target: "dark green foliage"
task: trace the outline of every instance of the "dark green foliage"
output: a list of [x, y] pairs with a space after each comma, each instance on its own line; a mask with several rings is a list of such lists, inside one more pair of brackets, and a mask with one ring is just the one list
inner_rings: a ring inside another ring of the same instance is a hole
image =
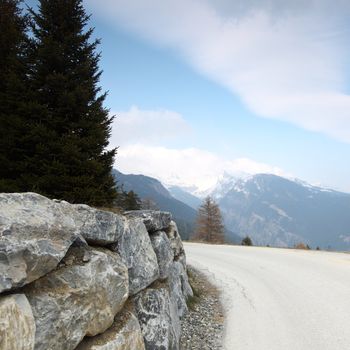
[[112, 118], [108, 116], [108, 110], [102, 106], [106, 95], [101, 93], [97, 84], [101, 73], [98, 68], [99, 54], [95, 53], [99, 40], [91, 41], [92, 29], [85, 31], [85, 27], [89, 19], [85, 12], [81, 0], [40, 0], [38, 13], [31, 11], [33, 18], [33, 32], [35, 40], [33, 54], [35, 58], [30, 74], [35, 110], [30, 117], [30, 127], [27, 132], [28, 144], [26, 159], [27, 165], [24, 178], [25, 190], [38, 192], [52, 198], [58, 198], [77, 203], [77, 202], [100, 206], [112, 205], [116, 197], [116, 191], [111, 171], [116, 149], [106, 151], [111, 130]]
[[137, 194], [133, 191], [132, 190], [128, 192], [127, 192], [123, 190], [120, 192], [118, 192], [116, 203], [117, 207], [127, 211], [130, 210], [140, 210], [141, 208], [141, 200]]
[[246, 246], [252, 246], [253, 244], [253, 243], [250, 237], [248, 236], [246, 236], [246, 237], [242, 239], [241, 245]]
[[108, 116], [108, 110], [102, 106], [106, 95], [101, 93], [98, 83], [101, 72], [97, 69], [100, 55], [95, 53], [99, 40], [91, 41], [92, 29], [84, 30], [89, 19], [84, 10], [81, 0], [39, 0], [39, 12], [30, 11], [32, 16], [32, 39], [28, 40], [26, 33], [28, 18], [21, 15], [18, 0], [0, 0], [0, 177], [0, 191], [6, 192], [21, 191], [34, 191], [50, 197], [99, 206], [111, 206], [116, 198], [116, 191], [111, 171], [116, 149], [106, 150], [111, 130], [112, 118]]
[[141, 208], [141, 201], [137, 194], [132, 191], [127, 192], [125, 198], [124, 204], [125, 202], [125, 209], [128, 210], [140, 210]]
[[0, 0], [0, 192], [24, 191], [24, 187], [20, 182], [21, 175], [25, 170], [24, 158], [26, 147], [25, 136], [28, 125], [26, 117], [30, 107], [28, 100], [28, 81], [27, 76], [29, 60], [28, 61], [29, 43], [26, 34], [28, 18], [22, 15], [19, 7], [20, 1], [16, 0]]

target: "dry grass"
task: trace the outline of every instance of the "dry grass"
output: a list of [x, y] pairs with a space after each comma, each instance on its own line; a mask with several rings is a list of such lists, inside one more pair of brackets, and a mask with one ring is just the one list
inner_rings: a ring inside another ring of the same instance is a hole
[[198, 287], [198, 283], [196, 283], [195, 276], [192, 270], [190, 269], [187, 270], [187, 271], [189, 282], [191, 286], [193, 292], [193, 296], [188, 297], [186, 301], [189, 310], [194, 310], [195, 306], [200, 302], [202, 294], [202, 290]]
[[187, 270], [188, 278], [193, 292], [193, 296], [187, 299], [187, 305], [190, 310], [193, 310], [196, 306], [196, 305], [200, 303], [203, 298], [210, 295], [219, 298], [221, 292], [214, 285], [210, 283], [205, 275], [197, 270], [190, 266], [189, 266]]
[[304, 244], [304, 243], [301, 242], [297, 244], [294, 246], [295, 249], [308, 250], [310, 249], [309, 246]]

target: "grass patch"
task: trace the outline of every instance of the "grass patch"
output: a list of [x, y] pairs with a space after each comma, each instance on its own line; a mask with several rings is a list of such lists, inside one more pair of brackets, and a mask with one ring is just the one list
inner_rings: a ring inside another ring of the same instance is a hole
[[193, 296], [188, 297], [186, 301], [187, 307], [188, 305], [189, 310], [193, 311], [195, 307], [199, 302], [200, 304], [201, 297], [203, 296], [202, 292], [204, 292], [199, 288], [197, 286], [195, 275], [191, 269], [187, 269], [188, 279], [193, 292]]
[[199, 297], [194, 295], [195, 296], [191, 296], [187, 298], [186, 302], [188, 309], [192, 311], [194, 310], [196, 305], [200, 302], [200, 298]]

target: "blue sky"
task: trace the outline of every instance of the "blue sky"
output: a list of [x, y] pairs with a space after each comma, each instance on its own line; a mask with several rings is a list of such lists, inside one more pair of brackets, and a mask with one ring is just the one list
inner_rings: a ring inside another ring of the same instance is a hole
[[298, 0], [282, 3], [276, 0], [263, 1], [191, 0], [125, 0], [85, 0], [87, 11], [92, 14], [91, 25], [95, 27], [95, 35], [103, 40], [99, 48], [102, 52], [101, 67], [104, 72], [100, 83], [109, 93], [106, 104], [116, 116], [111, 144], [120, 146], [115, 165], [123, 172], [144, 174], [154, 176], [167, 183], [198, 186], [203, 189], [213, 185], [222, 172], [237, 173], [245, 172], [250, 173], [267, 172], [299, 178], [310, 182], [350, 192], [350, 157], [349, 26], [347, 22], [350, 6], [347, 1], [306, 1]]

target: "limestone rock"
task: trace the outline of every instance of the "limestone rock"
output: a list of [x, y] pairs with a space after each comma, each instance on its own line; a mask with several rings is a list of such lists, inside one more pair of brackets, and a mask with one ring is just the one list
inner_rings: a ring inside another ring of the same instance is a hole
[[159, 278], [159, 271], [156, 254], [153, 249], [148, 233], [142, 220], [130, 218], [128, 221], [125, 232], [119, 240], [117, 244], [111, 246], [111, 249], [119, 253], [128, 268], [129, 278], [129, 292], [131, 296], [150, 285], [153, 282]]
[[128, 282], [127, 269], [118, 255], [102, 248], [89, 250], [89, 262], [84, 262], [87, 250], [82, 247], [75, 247], [70, 249], [67, 255], [61, 263], [62, 267], [35, 281], [24, 289], [32, 308], [36, 324], [35, 350], [70, 350], [75, 349], [85, 335], [94, 336], [103, 332], [112, 325], [114, 317], [122, 308], [128, 296]]
[[86, 337], [75, 350], [145, 350], [144, 342], [139, 323], [136, 317], [129, 311], [124, 310], [119, 314], [117, 315], [112, 326], [102, 334], [94, 337]]
[[184, 249], [183, 245], [176, 223], [173, 221], [171, 221], [167, 230], [166, 231], [167, 234], [171, 244], [171, 248], [173, 249], [174, 256], [175, 258], [181, 256], [179, 255], [184, 255]]
[[174, 260], [180, 263], [182, 263], [181, 264], [183, 268], [184, 274], [182, 274], [184, 280], [184, 284], [188, 286], [190, 288], [184, 287], [188, 291], [187, 295], [191, 295], [192, 291], [192, 290], [189, 285], [186, 271], [187, 269], [185, 250], [184, 249], [180, 234], [179, 234], [177, 226], [175, 222], [173, 221], [172, 220], [167, 231], [166, 232], [168, 237], [170, 241], [171, 247], [173, 251], [174, 256]]
[[159, 278], [163, 279], [167, 278], [169, 274], [169, 271], [174, 259], [173, 252], [171, 248], [170, 242], [165, 232], [161, 231], [157, 231], [156, 233], [150, 235], [151, 242], [154, 250], [156, 254], [159, 268]]
[[187, 300], [188, 297], [193, 297], [193, 291], [189, 282], [187, 273], [187, 269], [184, 269], [182, 265], [182, 274], [180, 274], [181, 284], [183, 294], [186, 300]]
[[185, 253], [183, 253], [175, 257], [175, 260], [182, 264], [183, 267], [186, 271], [187, 269], [186, 257]]
[[121, 237], [125, 230], [127, 220], [124, 216], [114, 213], [108, 211], [98, 210], [82, 204], [73, 205], [62, 201], [61, 204], [65, 204], [71, 210], [67, 215], [71, 215], [81, 235], [90, 243], [100, 245], [105, 245], [115, 243]]
[[166, 229], [169, 227], [172, 217], [170, 213], [168, 212], [148, 210], [138, 210], [136, 211], [129, 211], [124, 214], [128, 216], [128, 217], [141, 218], [143, 221], [146, 227], [148, 232], [151, 233], [157, 231], [161, 231]]
[[172, 265], [169, 278], [168, 279], [169, 287], [170, 291], [170, 295], [175, 305], [176, 305], [178, 314], [181, 319], [187, 312], [188, 308], [186, 303], [186, 299], [183, 293], [181, 280], [182, 266], [180, 263], [176, 262], [175, 261]]
[[56, 267], [78, 235], [78, 231], [75, 226], [73, 219], [66, 215], [66, 211], [60, 205], [40, 195], [33, 193], [4, 193], [0, 195], [0, 292], [20, 287], [39, 278], [52, 270]]
[[0, 350], [34, 350], [35, 324], [31, 308], [24, 294], [15, 294], [11, 295], [0, 297]]
[[180, 327], [180, 323], [176, 308], [170, 297], [167, 289], [162, 287], [160, 288], [150, 288], [142, 291], [134, 297], [134, 302], [137, 315], [145, 342], [146, 350], [179, 350]]
[[178, 259], [174, 261], [173, 268], [174, 268], [176, 272], [175, 273], [180, 277], [181, 285], [181, 289], [183, 294], [186, 300], [189, 296], [193, 296], [193, 292], [188, 279], [187, 271], [187, 267], [185, 264], [185, 255], [183, 254], [178, 257]]
[[193, 296], [193, 292], [191, 287], [188, 281], [188, 277], [186, 271], [183, 267], [181, 263], [177, 261], [174, 261], [171, 266], [170, 272], [168, 280], [170, 292], [170, 295], [177, 308], [178, 314], [181, 319], [187, 312], [188, 308], [186, 302], [188, 297]]

